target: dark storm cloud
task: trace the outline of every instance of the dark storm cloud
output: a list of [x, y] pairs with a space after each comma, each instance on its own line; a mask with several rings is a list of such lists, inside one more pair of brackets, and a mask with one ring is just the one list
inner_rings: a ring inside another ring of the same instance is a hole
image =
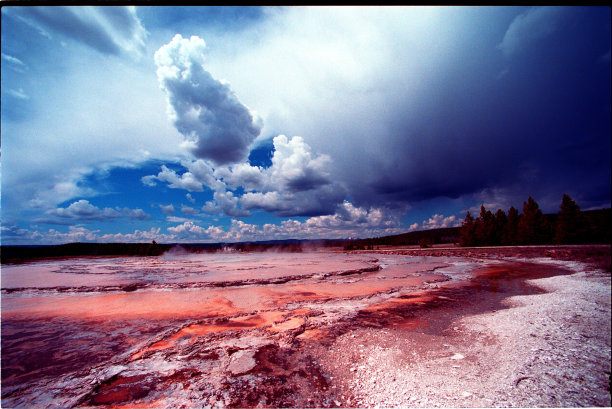
[[[456, 50], [457, 58], [437, 68], [438, 74], [427, 78], [427, 87], [416, 105], [412, 94], [395, 99], [386, 119], [387, 132], [377, 135], [377, 152], [373, 154], [355, 144], [350, 155], [334, 156], [339, 171], [348, 184], [349, 193], [357, 205], [380, 205], [394, 207], [438, 197], [454, 198], [477, 193], [486, 188], [518, 189], [522, 195], [558, 196], [567, 191], [577, 194], [585, 203], [605, 205], [610, 199], [610, 63], [601, 58], [610, 48], [610, 14], [608, 8], [579, 8], [575, 9], [527, 9], [497, 33], [498, 37], [480, 41], [477, 30], [471, 33], [471, 42]], [[534, 33], [529, 32], [535, 24], [547, 26]]]

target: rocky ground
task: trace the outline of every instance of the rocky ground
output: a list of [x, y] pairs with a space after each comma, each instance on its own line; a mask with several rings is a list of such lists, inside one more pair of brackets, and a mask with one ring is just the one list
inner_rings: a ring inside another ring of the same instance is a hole
[[[529, 407], [610, 406], [610, 246], [572, 246], [543, 248], [387, 250], [367, 254], [376, 268], [341, 271], [328, 275], [294, 277], [290, 279], [217, 289], [227, 298], [216, 297], [205, 305], [216, 305], [220, 312], [200, 318], [185, 315], [181, 320], [167, 316], [168, 304], [160, 304], [158, 321], [146, 316], [114, 321], [106, 315], [94, 325], [74, 318], [54, 319], [58, 325], [41, 324], [40, 328], [54, 328], [45, 339], [36, 329], [37, 323], [2, 318], [3, 363], [2, 390], [2, 407], [443, 407]], [[409, 264], [381, 267], [389, 253], [422, 256], [418, 269]], [[50, 352], [49, 356], [32, 354], [33, 359], [5, 354], [7, 345]], [[136, 291], [111, 296], [140, 303], [147, 292]], [[459, 267], [471, 266], [469, 279], [444, 278]], [[238, 303], [249, 293], [258, 295], [249, 310]], [[202, 294], [196, 287], [179, 294]], [[31, 330], [27, 338], [23, 337], [24, 327]], [[69, 349], [61, 341], [70, 340]]]
[[[334, 374], [341, 391], [339, 406], [376, 407], [610, 407], [610, 272], [594, 271], [581, 264], [573, 264], [576, 273], [526, 281], [546, 293], [513, 296], [503, 300], [499, 309], [473, 314], [455, 313], [450, 323], [429, 331], [408, 331], [381, 329], [356, 330], [339, 337], [324, 355], [325, 369]], [[430, 314], [429, 320], [436, 322], [444, 321], [444, 312], [437, 311]]]

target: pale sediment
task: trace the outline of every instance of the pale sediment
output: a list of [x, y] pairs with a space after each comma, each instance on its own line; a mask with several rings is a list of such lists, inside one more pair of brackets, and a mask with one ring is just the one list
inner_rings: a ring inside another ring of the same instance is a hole
[[[511, 297], [503, 301], [508, 308], [461, 317], [440, 333], [399, 332], [364, 330], [340, 337], [332, 348], [333, 353], [340, 352], [329, 364], [330, 370], [338, 374], [344, 406], [373, 407], [610, 407], [610, 319], [610, 273], [593, 271], [583, 264], [583, 269], [571, 275], [563, 275], [527, 281], [547, 293]], [[354, 361], [344, 363], [342, 351], [358, 351]]]

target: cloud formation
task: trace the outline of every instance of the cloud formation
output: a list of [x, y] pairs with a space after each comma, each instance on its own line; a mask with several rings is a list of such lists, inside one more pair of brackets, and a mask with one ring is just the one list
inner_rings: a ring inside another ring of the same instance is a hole
[[80, 200], [71, 204], [66, 208], [60, 208], [47, 212], [48, 214], [57, 216], [63, 218], [67, 218], [81, 220], [94, 220], [103, 221], [121, 217], [120, 213], [114, 209], [108, 208], [101, 209], [91, 204], [86, 200]]
[[335, 214], [311, 217], [302, 222], [297, 220], [284, 220], [277, 224], [266, 223], [262, 225], [251, 224], [238, 220], [232, 220], [230, 227], [226, 230], [218, 226], [210, 226], [205, 228], [196, 224], [192, 221], [186, 221], [179, 225], [168, 228], [169, 232], [176, 235], [175, 239], [179, 241], [200, 240], [223, 242], [256, 241], [277, 239], [353, 238], [395, 234], [402, 232], [399, 221], [393, 216], [380, 209], [369, 209], [357, 208], [348, 202], [344, 202]]
[[210, 73], [204, 69], [206, 43], [196, 35], [186, 40], [178, 33], [171, 42], [161, 47], [155, 54], [155, 62], [157, 66], [157, 74], [160, 86], [166, 94], [171, 118], [178, 131], [187, 138], [187, 145], [196, 157], [210, 160], [217, 164], [235, 163], [246, 159], [249, 146], [260, 133], [261, 125], [248, 108], [242, 104], [230, 89], [228, 84], [214, 79]]
[[440, 228], [456, 227], [461, 225], [461, 221], [457, 219], [455, 215], [453, 215], [446, 217], [440, 214], [435, 214], [428, 220], [423, 222], [421, 226], [423, 230], [426, 230]]
[[550, 35], [555, 31], [565, 15], [571, 11], [567, 8], [563, 7], [533, 7], [516, 17], [509, 26], [501, 42], [498, 47], [506, 56], [510, 56], [515, 53], [519, 52], [522, 48], [537, 40]]
[[222, 236], [223, 230], [218, 227], [212, 226], [206, 228], [196, 225], [191, 221], [187, 221], [177, 226], [168, 228], [168, 231], [175, 235], [173, 237], [179, 240], [193, 240], [212, 239], [216, 240]]
[[20, 73], [23, 73], [28, 70], [28, 66], [19, 59], [13, 56], [3, 53], [1, 53], [1, 58], [7, 62], [9, 67], [13, 70]]
[[192, 207], [184, 205], [181, 205], [181, 211], [182, 213], [187, 215], [194, 216], [199, 214], [199, 211], [196, 209]]
[[49, 30], [87, 45], [102, 53], [116, 55], [123, 53], [131, 53], [137, 55], [144, 53], [147, 32], [137, 16], [135, 6], [119, 7], [109, 6], [95, 7], [91, 6], [81, 7], [59, 6], [49, 7], [45, 6], [29, 7], [13, 7], [10, 13], [15, 13], [24, 21], [38, 29], [41, 33], [49, 37], [48, 31], [42, 30], [41, 26]]
[[219, 214], [234, 217], [245, 217], [250, 215], [251, 213], [247, 210], [239, 208], [239, 198], [235, 196], [231, 191], [219, 190], [214, 192], [213, 197], [214, 201], [208, 201], [202, 208], [203, 212], [211, 214]]
[[175, 213], [175, 209], [172, 203], [168, 205], [159, 205], [160, 209], [161, 209], [163, 214], [168, 215], [172, 215]]
[[467, 198], [486, 188], [518, 186], [521, 196], [555, 194], [581, 184], [585, 201], [602, 203], [598, 193], [609, 180], [609, 137], [609, 69], [599, 57], [609, 52], [609, 10], [602, 8], [537, 8], [371, 7], [365, 8], [297, 7], [275, 10], [255, 29], [224, 41], [234, 47], [226, 54], [220, 46], [210, 58], [210, 69], [228, 76], [240, 97], [261, 112], [266, 121], [261, 135], [278, 134], [301, 135], [312, 149], [330, 156], [330, 173], [347, 188], [347, 194], [356, 206], [406, 209], [413, 203], [435, 199]]
[[271, 159], [272, 165], [267, 168], [252, 166], [246, 164], [215, 170], [215, 175], [222, 177], [223, 181], [233, 186], [243, 186], [248, 190], [253, 190], [242, 195], [241, 202], [244, 209], [259, 209], [274, 213], [279, 216], [315, 216], [333, 213], [338, 205], [345, 199], [346, 191], [339, 183], [333, 182], [329, 171], [330, 165], [330, 158], [325, 154], [314, 155], [309, 145], [299, 135], [289, 138], [284, 135], [278, 135], [273, 140], [274, 151]]
[[183, 189], [193, 192], [199, 192], [203, 191], [202, 182], [198, 181], [194, 175], [190, 172], [186, 172], [179, 176], [175, 171], [170, 169], [164, 165], [162, 165], [161, 170], [157, 175], [150, 175], [142, 177], [141, 180], [145, 185], [152, 187], [156, 186], [156, 181], [167, 182], [170, 188]]
[[[185, 161], [181, 164], [189, 170], [180, 175], [164, 165], [158, 175], [149, 175], [142, 178], [142, 182], [148, 186], [155, 186], [156, 181], [167, 182], [169, 187], [183, 189], [193, 192], [202, 191], [204, 185], [214, 191], [213, 200], [207, 202], [202, 208], [203, 212], [211, 214], [221, 214], [232, 217], [245, 217], [251, 214], [250, 210], [260, 209], [281, 216], [315, 216], [333, 213], [346, 197], [346, 189], [339, 183], [332, 180], [330, 172], [330, 157], [324, 154], [315, 154], [302, 137], [296, 136], [289, 138], [283, 134], [273, 138], [273, 153], [270, 167], [252, 166], [246, 162], [228, 165], [213, 167], [205, 160]], [[231, 191], [240, 188], [247, 193], [239, 195]]]
[[[483, 203], [506, 209], [532, 195], [545, 211], [556, 212], [561, 195], [568, 192], [584, 209], [610, 206], [610, 8], [486, 7], [297, 7], [257, 9], [249, 21], [208, 23], [207, 10], [185, 21], [186, 9], [173, 9], [172, 26], [164, 26], [157, 9], [109, 8], [49, 8], [3, 7], [2, 98], [11, 103], [2, 104], [3, 175], [2, 222], [18, 221], [15, 233], [44, 217], [58, 225], [108, 220], [125, 235], [121, 222], [147, 217], [131, 207], [154, 208], [159, 219], [146, 228], [187, 222], [205, 212], [235, 218], [251, 215], [263, 225], [254, 227], [248, 219], [238, 220], [215, 237], [239, 237], [316, 231], [358, 235], [357, 230], [382, 231], [388, 227], [358, 222], [381, 213], [401, 218], [410, 229], [453, 223], [447, 217]], [[113, 191], [123, 202], [107, 209], [77, 201]], [[134, 186], [128, 179], [100, 176], [121, 168], [145, 185]], [[174, 202], [177, 214], [187, 204], [181, 215], [160, 216], [157, 204]], [[102, 235], [58, 227], [67, 235]], [[138, 60], [129, 57], [145, 50], [159, 54]], [[309, 218], [310, 228], [304, 219], [275, 222], [273, 216]], [[168, 38], [179, 31], [199, 36]], [[158, 162], [167, 164], [154, 172], [149, 169]], [[40, 232], [58, 238], [60, 232]], [[160, 186], [183, 190], [168, 192]], [[230, 222], [219, 218], [222, 227]]]
[[[120, 218], [126, 217], [133, 220], [147, 220], [151, 217], [141, 209], [120, 208], [118, 207], [114, 209], [108, 207], [101, 209], [93, 205], [87, 200], [81, 199], [71, 204], [65, 208], [57, 208], [46, 211], [46, 215], [59, 217], [61, 219], [73, 221], [99, 221], [108, 222]], [[38, 221], [40, 222], [55, 224], [66, 224], [60, 220], [58, 221], [50, 219], [43, 219]]]

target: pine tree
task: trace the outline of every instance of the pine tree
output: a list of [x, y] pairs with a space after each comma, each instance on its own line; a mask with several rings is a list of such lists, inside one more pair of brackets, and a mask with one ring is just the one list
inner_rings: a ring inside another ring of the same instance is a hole
[[469, 210], [466, 215], [465, 219], [460, 230], [460, 245], [464, 247], [473, 246], [475, 245], [475, 229], [476, 227], [474, 219], [471, 215]]
[[523, 205], [523, 214], [520, 216], [517, 231], [517, 236], [519, 244], [543, 244], [546, 240], [547, 228], [545, 219], [536, 201], [530, 196], [527, 201]]
[[505, 245], [513, 245], [517, 244], [517, 234], [519, 218], [519, 213], [517, 209], [512, 206], [508, 211], [507, 220], [504, 231], [502, 243]]
[[575, 244], [580, 242], [582, 238], [581, 232], [584, 228], [584, 224], [581, 216], [580, 208], [572, 198], [568, 195], [564, 193], [558, 214], [558, 219], [555, 233], [554, 242], [561, 244]]
[[485, 208], [483, 204], [482, 206], [481, 204], [480, 215], [476, 223], [476, 241], [478, 245], [492, 245], [494, 241], [495, 235], [495, 218], [492, 213]]
[[503, 244], [504, 240], [504, 235], [507, 223], [507, 217], [505, 213], [502, 209], [498, 209], [495, 215], [495, 236], [494, 234], [495, 239], [493, 245], [499, 245]]

